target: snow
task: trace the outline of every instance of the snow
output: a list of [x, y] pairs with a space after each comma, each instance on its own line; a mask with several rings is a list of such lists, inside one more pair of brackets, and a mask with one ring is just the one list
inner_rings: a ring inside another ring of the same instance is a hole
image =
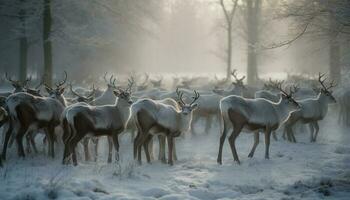
[[[100, 145], [99, 162], [84, 162], [81, 157], [78, 167], [61, 165], [62, 149], [57, 149], [58, 153], [55, 159], [50, 158], [41, 153], [37, 155], [29, 154], [25, 160], [17, 158], [15, 144], [10, 150], [4, 168], [0, 170], [0, 200], [33, 200], [56, 199], [86, 200], [97, 199], [105, 200], [160, 199], [164, 200], [201, 199], [207, 200], [216, 199], [281, 199], [285, 200], [300, 199], [350, 199], [350, 137], [349, 130], [344, 127], [340, 127], [336, 122], [337, 116], [332, 110], [320, 125], [320, 131], [317, 143], [309, 143], [309, 133], [296, 133], [298, 143], [294, 144], [284, 141], [278, 133], [279, 141], [272, 140], [270, 148], [270, 160], [264, 160], [264, 137], [260, 137], [260, 142], [253, 159], [247, 158], [249, 151], [253, 144], [253, 134], [241, 133], [236, 142], [238, 154], [241, 160], [241, 166], [234, 162], [227, 140], [225, 142], [223, 153], [223, 165], [218, 165], [216, 161], [219, 143], [219, 133], [217, 129], [213, 128], [210, 133], [194, 136], [187, 135], [176, 140], [179, 159], [173, 167], [163, 164], [159, 161], [154, 161], [150, 164], [145, 163], [145, 157], [141, 166], [135, 163], [132, 158], [132, 144], [128, 135], [122, 136], [120, 151], [121, 159], [120, 163], [107, 164], [107, 150], [102, 148], [107, 145]], [[38, 137], [37, 142], [41, 150], [42, 138]]]

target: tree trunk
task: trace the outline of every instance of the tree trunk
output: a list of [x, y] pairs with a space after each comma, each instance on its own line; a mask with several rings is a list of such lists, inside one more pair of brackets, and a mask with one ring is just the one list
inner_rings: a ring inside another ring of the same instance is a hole
[[228, 22], [227, 33], [227, 61], [226, 78], [228, 80], [230, 80], [231, 74], [232, 58], [232, 25], [231, 23], [233, 22]]
[[261, 9], [261, 1], [259, 0], [247, 0], [247, 33], [248, 37], [247, 42], [248, 47], [247, 64], [247, 80], [249, 85], [255, 84], [258, 78], [257, 61], [257, 46], [259, 42], [259, 21]]
[[19, 80], [23, 82], [26, 80], [27, 74], [27, 62], [28, 44], [26, 34], [26, 23], [25, 18], [26, 12], [24, 8], [24, 0], [21, 0], [21, 5], [22, 7], [19, 12], [19, 17], [21, 25], [21, 35], [19, 39]]
[[341, 79], [341, 75], [340, 56], [340, 45], [338, 39], [338, 35], [337, 31], [339, 27], [332, 14], [330, 14], [329, 19], [329, 28], [330, 32], [329, 35], [329, 59], [330, 75], [331, 79], [337, 82], [338, 83], [340, 83]]
[[51, 0], [43, 0], [44, 4], [43, 17], [43, 41], [44, 61], [44, 70], [45, 84], [52, 86], [52, 45], [50, 36], [51, 32], [52, 21], [51, 10]]

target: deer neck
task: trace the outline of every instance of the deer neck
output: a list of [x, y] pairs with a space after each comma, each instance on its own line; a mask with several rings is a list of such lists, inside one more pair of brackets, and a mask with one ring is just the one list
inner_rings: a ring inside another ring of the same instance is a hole
[[118, 112], [119, 112], [120, 116], [121, 119], [123, 124], [125, 125], [128, 119], [129, 119], [130, 113], [130, 104], [125, 101], [121, 99], [117, 98], [116, 100], [115, 107]]
[[279, 102], [275, 103], [273, 103], [274, 109], [275, 107], [276, 114], [277, 114], [279, 119], [281, 120], [279, 121], [283, 121], [287, 118], [290, 111], [287, 105], [285, 104], [283, 104], [282, 98], [281, 96]]
[[176, 127], [179, 127], [179, 131], [181, 132], [185, 132], [189, 130], [192, 119], [192, 111], [190, 114], [184, 115], [183, 113], [179, 112], [177, 112], [177, 124], [178, 126]]
[[317, 101], [318, 99], [319, 106], [321, 113], [322, 117], [323, 117], [327, 114], [328, 110], [328, 103], [329, 103], [327, 98], [324, 94], [320, 93], [318, 96]]

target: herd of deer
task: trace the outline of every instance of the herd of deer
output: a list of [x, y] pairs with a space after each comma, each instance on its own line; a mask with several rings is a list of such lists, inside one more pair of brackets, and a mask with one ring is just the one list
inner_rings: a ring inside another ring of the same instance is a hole
[[[153, 136], [157, 134], [159, 142], [159, 159], [166, 163], [165, 148], [168, 144], [168, 164], [172, 165], [177, 158], [175, 147], [175, 138], [190, 130], [193, 134], [197, 132], [195, 125], [200, 119], [205, 119], [205, 132], [209, 132], [212, 124], [218, 122], [221, 132], [217, 162], [222, 165], [222, 149], [228, 133], [230, 132], [228, 139], [235, 162], [240, 162], [234, 142], [242, 130], [254, 133], [254, 144], [249, 154], [252, 158], [259, 141], [259, 132], [263, 132], [265, 137], [265, 158], [269, 158], [270, 137], [272, 133], [276, 140], [275, 132], [279, 127], [283, 128], [283, 138], [287, 137], [288, 141], [296, 142], [293, 127], [298, 123], [310, 125], [310, 141], [315, 143], [319, 129], [318, 122], [324, 118], [328, 109], [328, 104], [336, 102], [331, 90], [336, 85], [332, 82], [326, 87], [324, 74], [319, 74], [317, 81], [320, 87], [311, 88], [285, 84], [281, 81], [267, 81], [262, 88], [255, 88], [246, 86], [243, 81], [245, 77], [238, 78], [236, 71], [232, 71], [232, 76], [234, 80], [227, 89], [221, 89], [228, 81], [219, 80], [216, 76], [214, 81], [196, 90], [190, 90], [193, 80], [185, 79], [181, 82], [181, 89], [177, 86], [173, 87], [175, 91], [166, 90], [162, 88], [162, 79], [148, 81], [150, 76], [146, 75], [143, 82], [137, 85], [134, 76], [129, 77], [127, 83], [116, 84], [117, 79], [111, 75], [109, 80], [104, 76], [107, 87], [105, 91], [101, 92], [93, 86], [91, 91], [80, 88], [80, 92], [69, 83], [70, 91], [64, 91], [68, 75], [65, 71], [63, 80], [56, 83], [54, 87], [44, 85], [46, 95], [40, 91], [41, 83], [33, 89], [29, 87], [30, 78], [23, 82], [14, 80], [6, 75], [6, 79], [11, 83], [14, 88], [13, 92], [0, 93], [0, 123], [4, 137], [3, 149], [1, 156], [2, 160], [6, 160], [6, 150], [14, 140], [17, 144], [18, 157], [25, 157], [25, 150], [23, 144], [23, 138], [27, 141], [26, 147], [27, 154], [32, 151], [37, 152], [35, 137], [39, 132], [45, 134], [45, 140], [48, 146], [48, 152], [51, 157], [55, 156], [54, 145], [60, 142], [58, 135], [62, 135], [62, 141], [64, 145], [63, 164], [72, 163], [77, 166], [77, 159], [76, 148], [79, 142], [83, 144], [86, 161], [91, 159], [89, 144], [94, 144], [94, 159], [97, 160], [98, 136], [108, 136], [108, 162], [112, 162], [113, 146], [115, 151], [115, 159], [119, 161], [119, 135], [124, 132], [137, 133], [133, 140], [133, 157], [141, 163], [142, 147], [146, 156], [147, 162], [151, 162], [153, 155]], [[340, 111], [340, 119], [348, 115], [347, 110]], [[153, 85], [153, 89], [148, 89], [149, 82]], [[180, 78], [176, 77], [174, 81], [179, 82]]]

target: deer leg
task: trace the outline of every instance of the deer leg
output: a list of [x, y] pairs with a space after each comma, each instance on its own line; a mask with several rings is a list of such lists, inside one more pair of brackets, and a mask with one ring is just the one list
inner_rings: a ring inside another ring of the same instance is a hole
[[63, 155], [62, 164], [65, 165], [69, 163], [68, 160], [69, 160], [70, 152], [71, 152], [69, 148], [69, 144], [67, 143], [65, 144], [64, 145], [64, 151]]
[[113, 140], [114, 147], [116, 152], [115, 155], [115, 159], [118, 163], [119, 159], [119, 147], [120, 147], [118, 138], [118, 134], [113, 134], [112, 138]]
[[165, 140], [166, 140], [165, 136], [162, 135], [158, 135], [159, 146], [159, 150], [158, 159], [159, 160], [163, 163], [166, 163], [165, 150]]
[[239, 165], [240, 163], [239, 158], [236, 150], [235, 143], [235, 139], [237, 138], [241, 131], [243, 127], [242, 125], [238, 125], [238, 124], [234, 126], [234, 129], [232, 133], [228, 139], [228, 140], [230, 144], [232, 154], [234, 158], [234, 162], [235, 160]]
[[172, 166], [173, 164], [173, 144], [174, 140], [172, 136], [168, 135], [167, 137], [168, 147], [168, 164]]
[[[137, 148], [138, 152], [137, 150], [138, 161], [141, 166], [142, 163], [142, 156], [141, 151], [142, 153], [142, 147], [147, 138], [148, 134], [144, 134], [143, 132], [142, 137], [141, 135], [138, 141]], [[146, 151], [145, 154], [147, 154]]]
[[68, 149], [70, 150], [70, 153], [68, 154], [72, 154], [72, 159], [74, 167], [75, 165], [76, 167], [78, 163], [77, 162], [76, 148], [79, 141], [83, 138], [85, 134], [80, 134], [82, 135], [76, 134], [72, 139], [69, 145], [70, 145]]
[[228, 128], [225, 121], [224, 122], [224, 126], [222, 134], [220, 138], [219, 150], [217, 159], [217, 163], [221, 165], [222, 163], [222, 153], [223, 145], [225, 141], [228, 129]]
[[[144, 149], [147, 161], [149, 164], [151, 161], [151, 156], [150, 158], [149, 148], [148, 146], [151, 141], [153, 144], [153, 139], [152, 141], [153, 135], [149, 134], [146, 138], [143, 144]], [[153, 152], [153, 147], [152, 150]]]
[[317, 137], [319, 130], [319, 126], [317, 120], [315, 123], [314, 121], [314, 126], [316, 131], [315, 132], [314, 139], [313, 137], [313, 142], [316, 142]]
[[270, 140], [271, 132], [270, 128], [267, 128], [265, 131], [265, 159], [269, 159], [269, 152]]
[[35, 141], [35, 138], [36, 134], [33, 135], [33, 133], [31, 133], [30, 142], [32, 147], [34, 151], [34, 153], [36, 153], [37, 155], [38, 152]]
[[147, 146], [151, 161], [152, 160], [154, 160], [153, 143], [153, 136], [152, 139], [151, 139], [147, 142]]
[[11, 122], [9, 122], [9, 125], [6, 132], [4, 142], [2, 153], [2, 155], [1, 155], [3, 160], [6, 160], [7, 148], [11, 135], [13, 127]]
[[273, 130], [272, 134], [275, 141], [278, 141], [278, 138], [275, 130], [274, 132]]
[[26, 137], [26, 151], [29, 155], [31, 152], [31, 146], [30, 142], [31, 132], [30, 131], [26, 134], [25, 139]]
[[173, 138], [173, 149], [172, 147], [173, 151], [173, 157], [174, 161], [177, 161], [178, 160], [176, 152], [176, 147], [175, 143], [176, 145], [175, 138]]
[[259, 143], [259, 131], [256, 131], [254, 134], [254, 144], [251, 150], [251, 151], [248, 156], [250, 158], [252, 158], [254, 155], [255, 150]]
[[138, 158], [137, 157], [137, 153], [138, 145], [141, 135], [140, 131], [138, 131], [136, 137], [134, 138], [133, 151], [134, 159]]
[[54, 150], [55, 136], [55, 127], [50, 125], [48, 128], [48, 139], [49, 145], [50, 155], [53, 159], [55, 156]]
[[92, 140], [94, 144], [94, 152], [95, 150], [94, 155], [94, 162], [97, 162], [98, 156], [98, 151], [99, 139], [97, 138], [92, 138]]
[[26, 132], [26, 128], [22, 126], [21, 126], [16, 136], [16, 140], [18, 149], [18, 155], [19, 157], [23, 157], [24, 159], [25, 155], [23, 145], [23, 137]]
[[85, 159], [85, 161], [90, 161], [91, 159], [91, 157], [89, 151], [89, 142], [90, 138], [89, 137], [85, 137], [84, 139], [83, 137], [83, 144]]
[[314, 128], [314, 124], [313, 123], [309, 123], [310, 135], [310, 142], [313, 142]]
[[108, 161], [106, 162], [111, 163], [112, 161], [112, 156], [113, 144], [112, 140], [110, 136], [107, 137], [108, 145]]

